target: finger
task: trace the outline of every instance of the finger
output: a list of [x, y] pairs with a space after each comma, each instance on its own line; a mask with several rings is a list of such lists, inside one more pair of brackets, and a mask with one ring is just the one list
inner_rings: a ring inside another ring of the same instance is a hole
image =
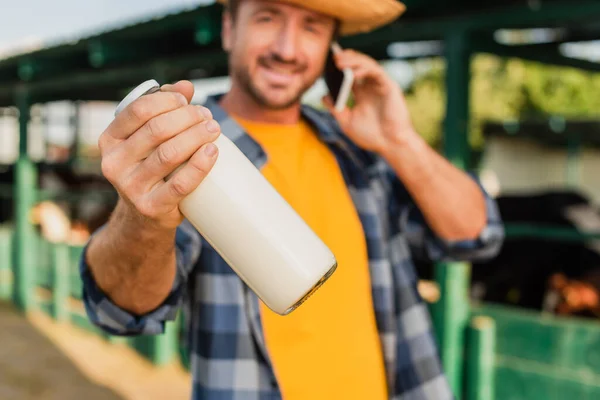
[[126, 158], [132, 162], [138, 162], [146, 158], [161, 144], [193, 126], [212, 119], [212, 114], [207, 108], [193, 105], [188, 105], [155, 117], [150, 120], [129, 138], [123, 142], [119, 151], [122, 152], [122, 157]]
[[400, 87], [386, 75], [383, 69], [366, 67], [361, 67], [353, 71], [354, 73], [354, 81], [352, 89], [357, 99], [360, 95], [360, 93], [367, 92], [373, 93], [373, 89], [379, 96], [386, 96], [393, 90], [398, 90], [402, 94]]
[[366, 55], [353, 50], [346, 50], [341, 53], [335, 56], [336, 65], [340, 68], [352, 68], [357, 67], [363, 65], [379, 65], [376, 60]]
[[386, 78], [385, 71], [379, 65], [361, 64], [350, 68], [354, 74], [354, 78], [355, 82], [363, 82], [366, 80], [372, 80], [377, 83], [381, 83], [385, 82]]
[[131, 176], [132, 182], [136, 182], [143, 185], [143, 189], [147, 190], [170, 174], [183, 163], [190, 159], [197, 150], [202, 146], [217, 139], [220, 132], [220, 127], [216, 121], [211, 120], [209, 121], [195, 125], [158, 146], [134, 171]]
[[157, 92], [152, 94], [143, 96], [136, 100], [119, 113], [111, 123], [103, 135], [107, 135], [106, 140], [120, 141], [126, 139], [139, 129], [151, 119], [157, 116], [187, 105], [188, 101], [181, 93], [175, 92]]
[[218, 147], [213, 143], [206, 143], [199, 149], [194, 154], [186, 164], [167, 181], [156, 188], [152, 196], [152, 203], [158, 207], [168, 209], [173, 206], [179, 204], [184, 197], [194, 191], [211, 170], [215, 163], [218, 155]]
[[353, 74], [355, 83], [354, 88], [361, 85], [366, 80], [372, 80], [378, 84], [385, 84], [387, 76], [384, 69], [375, 61], [367, 57], [355, 56], [353, 55], [344, 59], [340, 59], [337, 63], [338, 68], [342, 70], [346, 69], [350, 69]]
[[191, 103], [193, 96], [195, 92], [195, 87], [191, 82], [186, 80], [176, 82], [175, 84], [166, 84], [161, 87], [161, 91], [166, 92], [178, 92], [184, 95], [188, 103]]
[[351, 116], [350, 111], [345, 104], [344, 107], [341, 111], [336, 110], [332, 99], [330, 95], [327, 95], [322, 98], [323, 103], [326, 108], [332, 115], [340, 125], [343, 129], [348, 125]]
[[332, 110], [334, 106], [333, 101], [331, 97], [332, 96], [328, 94], [322, 97], [322, 102], [325, 107], [330, 111]]

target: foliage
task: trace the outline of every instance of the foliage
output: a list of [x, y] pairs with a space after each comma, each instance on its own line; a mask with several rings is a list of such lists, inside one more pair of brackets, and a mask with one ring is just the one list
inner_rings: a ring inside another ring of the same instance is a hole
[[[485, 121], [500, 121], [535, 118], [546, 118], [553, 115], [559, 115], [568, 118], [597, 118], [600, 111], [600, 75], [571, 68], [550, 66], [514, 59], [503, 59], [495, 56], [482, 54], [474, 57], [471, 69], [471, 115], [469, 139], [472, 146], [479, 149], [483, 144], [482, 125]], [[445, 67], [442, 59], [430, 61], [428, 72], [416, 79], [412, 85], [405, 93], [415, 127], [430, 144], [437, 146], [440, 142], [443, 120], [445, 111], [444, 74]]]

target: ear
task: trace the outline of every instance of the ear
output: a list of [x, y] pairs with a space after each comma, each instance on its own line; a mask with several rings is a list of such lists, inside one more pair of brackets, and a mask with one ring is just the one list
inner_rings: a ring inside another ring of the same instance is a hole
[[225, 11], [222, 16], [222, 26], [221, 37], [223, 50], [228, 53], [231, 49], [232, 43], [232, 17], [230, 11]]

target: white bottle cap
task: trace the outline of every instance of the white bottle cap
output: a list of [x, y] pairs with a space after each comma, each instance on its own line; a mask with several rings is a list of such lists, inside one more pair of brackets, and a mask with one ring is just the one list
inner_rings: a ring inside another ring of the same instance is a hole
[[153, 93], [160, 90], [160, 86], [156, 80], [152, 79], [146, 81], [139, 85], [134, 89], [120, 102], [115, 111], [115, 116], [117, 115], [124, 109], [136, 100], [142, 96], [148, 94]]

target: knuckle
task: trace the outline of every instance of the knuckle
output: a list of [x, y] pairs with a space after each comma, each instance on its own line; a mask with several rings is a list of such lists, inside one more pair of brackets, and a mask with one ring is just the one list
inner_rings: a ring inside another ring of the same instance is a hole
[[164, 144], [159, 146], [156, 151], [158, 160], [160, 164], [168, 166], [175, 164], [177, 158], [178, 152], [176, 148], [172, 145], [168, 144]]
[[148, 199], [141, 199], [134, 203], [137, 211], [141, 215], [146, 218], [153, 219], [157, 216], [156, 208], [153, 205]]
[[115, 162], [114, 157], [110, 155], [107, 155], [102, 157], [101, 164], [101, 171], [102, 173], [105, 178], [112, 182], [114, 180], [115, 166]]
[[166, 129], [163, 123], [160, 118], [151, 118], [146, 124], [147, 129], [149, 133], [149, 135], [157, 141], [162, 141], [162, 139], [166, 134]]
[[139, 184], [135, 181], [134, 177], [130, 175], [131, 176], [122, 176], [118, 183], [120, 190], [126, 198], [131, 199], [135, 199], [139, 197]]
[[201, 112], [199, 112], [198, 107], [193, 105], [189, 105], [185, 107], [185, 112], [190, 121], [196, 122], [197, 123], [201, 122], [205, 119], [204, 118]]
[[149, 120], [153, 116], [151, 107], [149, 103], [146, 98], [141, 98], [134, 102], [130, 106], [130, 112], [133, 117], [140, 121], [145, 121]]
[[188, 182], [186, 182], [183, 178], [179, 176], [180, 177], [174, 177], [170, 183], [169, 187], [173, 195], [177, 197], [182, 197], [188, 194], [190, 186]]
[[184, 95], [178, 92], [169, 92], [170, 98], [170, 100], [175, 107], [181, 106], [188, 105], [187, 99], [186, 99]]
[[106, 134], [104, 133], [99, 136], [97, 144], [101, 154], [102, 154], [106, 147]]
[[[206, 175], [210, 170], [214, 164], [215, 160], [212, 160], [202, 154], [198, 154], [196, 157], [192, 157], [189, 162], [190, 165], [202, 174], [202, 176]], [[202, 148], [201, 150], [198, 152], [202, 152]]]

